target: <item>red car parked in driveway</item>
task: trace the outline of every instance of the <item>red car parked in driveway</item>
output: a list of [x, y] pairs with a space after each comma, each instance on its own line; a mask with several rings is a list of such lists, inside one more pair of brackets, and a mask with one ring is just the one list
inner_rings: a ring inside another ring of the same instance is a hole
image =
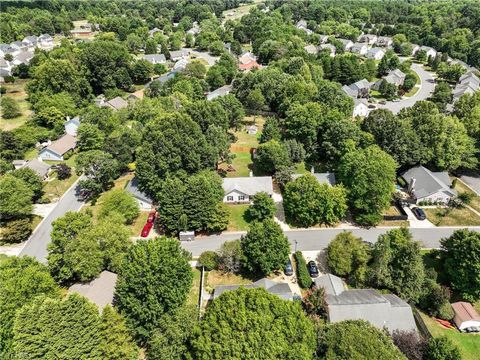
[[147, 223], [151, 223], [153, 224], [155, 220], [156, 216], [156, 211], [151, 211], [149, 214], [147, 219]]
[[141, 233], [141, 237], [146, 237], [150, 234], [149, 233], [153, 226], [153, 223], [151, 223], [147, 222], [144, 226]]

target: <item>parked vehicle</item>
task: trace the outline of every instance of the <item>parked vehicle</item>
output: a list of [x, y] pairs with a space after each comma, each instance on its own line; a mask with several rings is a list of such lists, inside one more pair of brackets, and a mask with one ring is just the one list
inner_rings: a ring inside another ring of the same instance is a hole
[[387, 104], [386, 103], [386, 100], [381, 100], [379, 103], [383, 105]]
[[293, 267], [291, 261], [289, 260], [285, 267], [285, 268], [284, 272], [286, 276], [290, 276], [293, 275]]
[[426, 215], [422, 208], [415, 207], [413, 209], [412, 207], [412, 212], [418, 220], [424, 220], [426, 219]]
[[309, 261], [307, 265], [308, 270], [311, 277], [318, 277], [319, 275], [319, 271], [317, 266], [315, 262], [316, 261]]
[[144, 226], [141, 233], [141, 237], [147, 237], [149, 234], [153, 226], [153, 223], [149, 223], [147, 222]]
[[377, 108], [376, 107], [375, 105], [371, 104], [370, 105], [369, 103], [368, 108], [373, 109]]
[[151, 211], [149, 214], [147, 219], [147, 223], [151, 223], [153, 224], [155, 220], [156, 216], [156, 211]]

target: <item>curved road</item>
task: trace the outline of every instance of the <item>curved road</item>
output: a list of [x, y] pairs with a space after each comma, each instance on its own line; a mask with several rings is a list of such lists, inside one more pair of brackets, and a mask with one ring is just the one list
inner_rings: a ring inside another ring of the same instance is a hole
[[387, 101], [385, 105], [379, 104], [378, 103], [377, 108], [383, 108], [391, 110], [396, 115], [401, 109], [411, 107], [418, 101], [425, 100], [430, 97], [434, 90], [435, 86], [434, 79], [431, 72], [425, 70], [421, 64], [416, 63], [412, 63], [411, 69], [417, 73], [420, 79], [420, 88], [414, 96], [407, 98], [402, 98], [399, 102]]
[[[355, 236], [360, 237], [365, 241], [375, 243], [380, 235], [393, 228], [372, 228], [368, 229], [360, 228], [352, 229], [323, 229], [301, 230], [295, 230], [283, 231], [289, 240], [292, 252], [295, 250], [295, 241], [298, 250], [303, 251], [317, 251], [326, 248], [330, 242], [342, 231], [351, 231]], [[210, 250], [215, 251], [225, 242], [231, 240], [239, 239], [245, 232], [237, 232], [210, 236], [200, 237], [193, 241], [189, 242], [182, 242], [182, 247], [193, 254], [193, 256], [199, 256], [203, 251]], [[409, 229], [412, 234], [414, 239], [421, 242], [423, 248], [439, 248], [441, 239], [448, 237], [456, 230], [466, 228], [464, 227], [437, 227], [435, 228], [411, 228]], [[467, 227], [471, 230], [480, 231], [480, 227]]]

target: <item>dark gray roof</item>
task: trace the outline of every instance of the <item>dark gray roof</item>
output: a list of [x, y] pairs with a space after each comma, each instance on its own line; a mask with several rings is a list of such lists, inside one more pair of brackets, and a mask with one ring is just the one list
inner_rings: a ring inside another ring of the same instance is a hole
[[122, 98], [120, 97], [116, 97], [106, 102], [109, 106], [115, 110], [117, 110], [128, 107], [128, 102]]
[[69, 294], [70, 293], [74, 292], [84, 296], [92, 302], [96, 304], [100, 310], [107, 305], [112, 303], [114, 295], [115, 287], [117, 279], [117, 274], [107, 271], [103, 271], [99, 276], [99, 277], [88, 283], [80, 283], [72, 285], [68, 290]]
[[334, 275], [330, 274], [326, 274], [319, 277], [314, 280], [316, 286], [319, 287], [323, 287], [325, 290], [326, 295], [339, 295], [346, 290], [343, 282], [342, 279]]
[[29, 168], [35, 172], [39, 177], [43, 179], [48, 173], [48, 172], [51, 167], [52, 166], [42, 161], [40, 161], [36, 159], [32, 159], [26, 163], [24, 167]]
[[214, 293], [214, 299], [218, 298], [223, 292], [228, 291], [234, 291], [240, 287], [251, 288], [263, 288], [272, 294], [276, 295], [281, 298], [287, 300], [293, 300], [294, 295], [290, 287], [287, 283], [282, 283], [270, 280], [266, 278], [263, 278], [251, 284], [247, 285], [220, 285], [215, 288]]
[[[330, 185], [333, 186], [337, 183], [336, 182], [335, 174], [331, 172], [326, 172], [328, 173], [309, 173], [314, 176], [320, 184], [324, 184], [325, 183]], [[305, 174], [293, 174], [291, 178], [295, 180]]]
[[347, 305], [370, 304], [385, 303], [389, 302], [376, 290], [372, 289], [353, 289], [341, 292], [339, 295], [327, 295], [327, 301], [329, 305]]
[[125, 188], [125, 190], [131, 194], [137, 199], [149, 204], [152, 204], [153, 202], [151, 198], [149, 196], [139, 189], [138, 184], [138, 178], [134, 177], [133, 179], [128, 182]]
[[434, 173], [422, 166], [416, 166], [404, 172], [402, 176], [407, 183], [410, 183], [411, 179], [415, 179], [415, 183], [412, 191], [414, 196], [418, 199], [423, 198], [441, 191], [449, 193], [452, 196], [456, 196], [458, 192], [450, 187], [452, 183], [447, 172], [438, 172]]

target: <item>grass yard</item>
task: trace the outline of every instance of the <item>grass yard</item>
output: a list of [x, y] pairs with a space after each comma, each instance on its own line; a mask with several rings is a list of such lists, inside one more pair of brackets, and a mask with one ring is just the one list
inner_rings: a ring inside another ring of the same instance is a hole
[[0, 264], [1, 264], [7, 260], [8, 258], [8, 256], [4, 254], [0, 254]]
[[480, 226], [480, 217], [478, 216], [468, 208], [424, 208], [428, 220], [437, 226]]
[[409, 227], [409, 223], [408, 221], [398, 220], [383, 220], [378, 224], [377, 223], [376, 227]]
[[143, 228], [146, 223], [148, 217], [149, 211], [141, 211], [139, 215], [135, 220], [131, 226], [131, 235], [136, 237], [140, 236], [141, 232]]
[[[64, 180], [60, 180], [55, 177], [54, 179], [45, 183], [43, 189], [44, 193], [44, 197], [48, 198], [51, 202], [56, 201], [66, 192], [79, 177], [75, 172], [72, 172], [71, 176]], [[56, 175], [51, 174], [51, 177]]]
[[198, 303], [200, 287], [200, 282], [201, 272], [198, 268], [193, 268], [193, 281], [192, 286], [188, 294], [187, 299], [186, 301], [187, 305], [197, 305]]
[[455, 329], [448, 329], [439, 324], [432, 318], [425, 314], [420, 311], [420, 314], [431, 334], [435, 337], [446, 336], [454, 343], [458, 346], [462, 355], [462, 360], [474, 360], [478, 359], [478, 354], [480, 354], [480, 335], [462, 333]]
[[232, 20], [239, 19], [243, 16], [247, 14], [250, 10], [252, 8], [263, 1], [264, 0], [255, 0], [250, 4], [243, 5], [233, 9], [226, 10], [222, 13], [223, 19], [224, 17], [223, 23], [227, 20]]
[[472, 207], [474, 209], [480, 212], [480, 197], [466, 186], [464, 183], [459, 180], [458, 179], [455, 186], [455, 190], [457, 190], [459, 194], [464, 193], [466, 193], [471, 194], [472, 198], [471, 202], [468, 205]]
[[15, 100], [20, 107], [21, 115], [18, 117], [11, 119], [4, 119], [2, 115], [0, 118], [0, 129], [5, 131], [12, 130], [24, 124], [30, 116], [32, 112], [30, 108], [30, 104], [27, 100], [27, 95], [25, 91], [26, 79], [18, 79], [13, 83], [3, 84], [1, 85], [7, 89], [7, 93], [1, 96], [9, 97]]
[[214, 271], [207, 272], [205, 278], [205, 287], [207, 291], [212, 292], [215, 287], [219, 285], [245, 285], [253, 283], [250, 279], [247, 279], [238, 274], [226, 273], [216, 270], [212, 270]]
[[227, 205], [229, 212], [229, 222], [227, 227], [227, 231], [244, 231], [248, 230], [249, 226], [247, 221], [245, 218], [245, 213], [249, 206], [248, 204], [238, 204], [234, 205]]

